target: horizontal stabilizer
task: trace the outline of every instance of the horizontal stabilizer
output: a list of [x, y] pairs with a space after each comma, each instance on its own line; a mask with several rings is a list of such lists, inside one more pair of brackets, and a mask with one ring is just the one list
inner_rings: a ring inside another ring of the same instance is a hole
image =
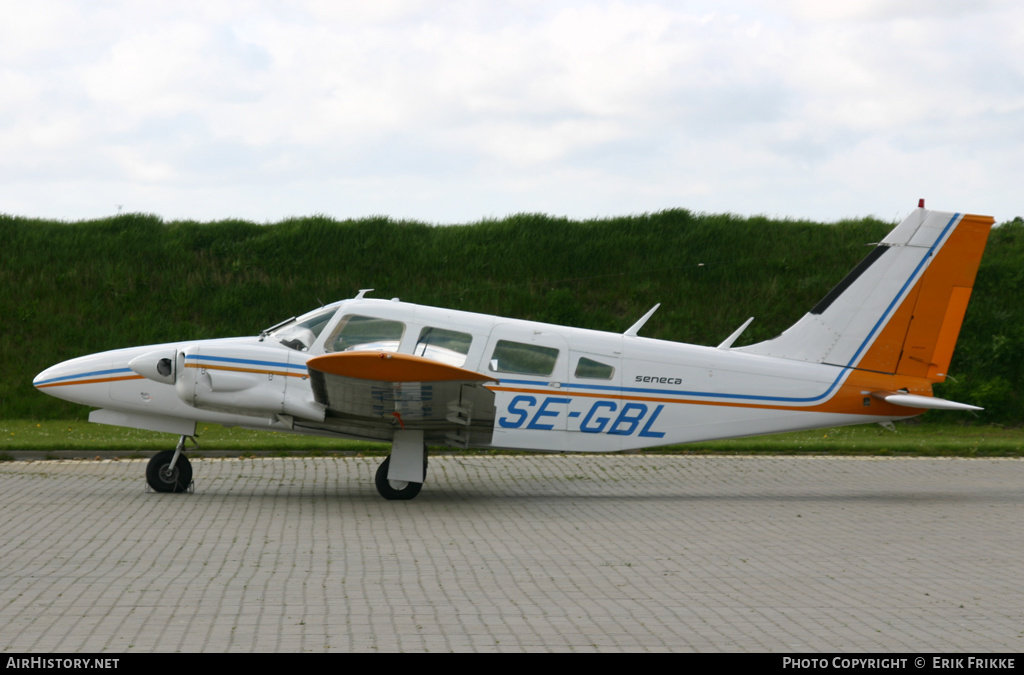
[[891, 392], [876, 392], [871, 395], [892, 404], [915, 408], [930, 409], [976, 411], [984, 410], [983, 408], [971, 405], [934, 397]]

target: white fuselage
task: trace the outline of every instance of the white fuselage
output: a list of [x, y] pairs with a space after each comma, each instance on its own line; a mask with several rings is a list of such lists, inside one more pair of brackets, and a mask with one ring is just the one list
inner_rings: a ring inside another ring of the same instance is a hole
[[[335, 350], [339, 328], [351, 316], [385, 320], [402, 326], [400, 337], [357, 347], [377, 351], [425, 355], [451, 353], [461, 362], [452, 365], [494, 377], [485, 387], [494, 393], [493, 411], [477, 411], [477, 416], [493, 416], [493, 432], [472, 437], [472, 446], [540, 450], [602, 452], [883, 420], [915, 414], [913, 410], [889, 416], [830, 410], [826, 404], [841, 388], [851, 369], [748, 353], [374, 299], [361, 298], [339, 302], [306, 315], [333, 313], [300, 348], [286, 346], [280, 332], [258, 337], [171, 343], [104, 352], [66, 361], [44, 371], [33, 381], [36, 387], [58, 397], [97, 408], [92, 421], [192, 435], [196, 422], [390, 441], [389, 427], [318, 413], [304, 364], [309, 358]], [[164, 355], [207, 379], [189, 381], [187, 392], [179, 383], [141, 374], [128, 363], [149, 354]], [[422, 338], [430, 333], [455, 332], [469, 337], [456, 354], [436, 347], [428, 354]], [[521, 353], [535, 348], [540, 364], [504, 368], [502, 363], [512, 344]], [[429, 442], [444, 443], [444, 437], [427, 434]]]

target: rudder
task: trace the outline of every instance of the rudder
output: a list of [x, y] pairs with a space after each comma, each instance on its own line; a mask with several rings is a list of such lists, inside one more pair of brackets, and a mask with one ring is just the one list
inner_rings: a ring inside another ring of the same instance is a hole
[[903, 304], [886, 326], [858, 364], [858, 368], [923, 378], [936, 382], [944, 382], [970, 298], [979, 265], [993, 220], [988, 217], [965, 214], [937, 252]]

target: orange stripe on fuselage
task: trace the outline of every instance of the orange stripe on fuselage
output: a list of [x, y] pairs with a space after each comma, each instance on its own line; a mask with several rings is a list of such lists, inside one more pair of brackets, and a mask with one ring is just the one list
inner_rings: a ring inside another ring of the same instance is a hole
[[905, 390], [909, 393], [925, 396], [932, 396], [931, 384], [927, 380], [854, 370], [831, 398], [823, 403], [808, 406], [711, 400], [675, 397], [643, 396], [605, 392], [594, 393], [568, 391], [546, 387], [534, 389], [517, 387], [487, 386], [489, 390], [503, 392], [558, 395], [562, 396], [690, 405], [703, 405], [738, 408], [780, 410], [796, 412], [833, 413], [844, 414], [871, 415], [885, 418], [918, 415], [924, 410], [895, 405], [870, 396], [872, 392]]

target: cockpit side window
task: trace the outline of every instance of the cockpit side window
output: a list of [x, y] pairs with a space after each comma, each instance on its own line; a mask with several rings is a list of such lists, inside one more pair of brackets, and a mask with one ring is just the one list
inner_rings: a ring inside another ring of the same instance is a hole
[[415, 355], [436, 360], [455, 367], [462, 367], [465, 363], [473, 337], [466, 333], [428, 326], [422, 329], [413, 352]]
[[345, 351], [363, 351], [396, 352], [399, 348], [406, 327], [402, 322], [359, 315], [350, 315], [343, 318], [333, 335], [328, 341], [327, 350], [336, 352]]

